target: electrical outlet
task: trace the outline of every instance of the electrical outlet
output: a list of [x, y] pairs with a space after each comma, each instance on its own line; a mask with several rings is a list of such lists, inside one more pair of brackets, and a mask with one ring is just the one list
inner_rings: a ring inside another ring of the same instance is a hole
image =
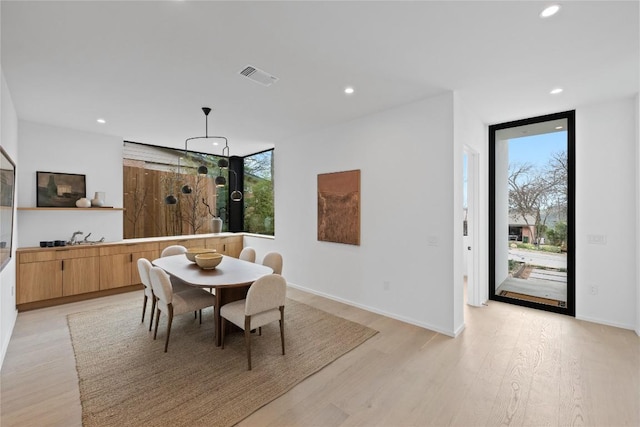
[[590, 288], [590, 291], [591, 295], [597, 295], [598, 293], [598, 286], [594, 285], [593, 284]]
[[383, 281], [383, 290], [388, 291], [390, 288], [390, 282], [388, 281]]
[[589, 244], [595, 244], [606, 245], [607, 241], [606, 235], [588, 235], [587, 238]]
[[439, 245], [439, 241], [438, 236], [430, 235], [428, 236], [427, 237], [427, 245], [429, 246], [433, 246], [435, 247]]

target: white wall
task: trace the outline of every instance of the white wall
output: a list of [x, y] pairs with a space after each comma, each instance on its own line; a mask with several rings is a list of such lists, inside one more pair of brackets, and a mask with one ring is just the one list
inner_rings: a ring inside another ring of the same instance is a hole
[[[576, 109], [576, 318], [635, 330], [637, 324], [638, 300], [636, 293], [638, 280], [636, 276], [638, 260], [637, 247], [638, 226], [636, 210], [638, 192], [634, 184], [637, 180], [637, 102], [635, 97]], [[606, 237], [606, 244], [588, 244], [587, 235], [602, 235]], [[590, 290], [593, 285], [598, 287], [598, 295], [592, 295]]]
[[[482, 225], [487, 223], [488, 164], [486, 142], [486, 127], [456, 98], [454, 123], [451, 127], [451, 97], [439, 97], [376, 114], [280, 143], [276, 153], [276, 239], [267, 244], [271, 250], [281, 250], [285, 256], [285, 274], [290, 281], [308, 290], [454, 336], [461, 328], [458, 300], [455, 260], [460, 253], [453, 250], [457, 216], [457, 168], [459, 141], [480, 152], [481, 200]], [[631, 98], [577, 109], [576, 217], [576, 318], [632, 329], [640, 322], [637, 237], [639, 233], [636, 209], [639, 190], [634, 183], [638, 183], [638, 100]], [[362, 242], [360, 248], [316, 241], [316, 191], [317, 173], [357, 169], [362, 171]], [[487, 291], [487, 254], [483, 249], [481, 266], [482, 290]], [[608, 245], [586, 244], [588, 234], [604, 234]], [[456, 133], [454, 146], [446, 148], [435, 142], [450, 139], [452, 130]], [[480, 238], [480, 248], [486, 248], [486, 228]], [[434, 236], [440, 246], [433, 247], [426, 243]], [[598, 296], [589, 293], [592, 285], [598, 286]], [[383, 290], [385, 280], [391, 285], [388, 291]]]
[[[122, 138], [94, 133], [83, 132], [26, 121], [19, 121], [19, 130], [20, 136], [19, 153], [21, 160], [18, 177], [21, 184], [18, 191], [17, 200], [19, 207], [36, 207], [36, 171], [71, 173], [86, 175], [87, 196], [91, 199], [96, 191], [104, 191], [106, 195], [106, 205], [123, 207], [123, 165], [122, 160], [123, 142]], [[18, 247], [27, 247], [38, 246], [41, 240], [68, 240], [74, 231], [82, 231], [86, 235], [92, 233], [88, 240], [97, 240], [104, 236], [106, 241], [122, 241], [123, 231], [123, 211], [75, 211], [66, 210], [58, 211], [44, 210], [46, 211], [18, 211], [18, 223], [21, 231], [18, 241]]]
[[[505, 185], [500, 187], [496, 186], [495, 193], [495, 219], [494, 240], [495, 244], [508, 241], [509, 207], [509, 196], [508, 187]], [[509, 139], [498, 139], [500, 135], [496, 135], [495, 144], [495, 183], [507, 183], [509, 175]], [[508, 260], [508, 247], [505, 245], [502, 250], [495, 250], [494, 266], [495, 284], [495, 290], [507, 278], [509, 273]]]
[[[10, 261], [0, 273], [0, 367], [4, 359], [15, 323], [17, 315], [15, 304], [15, 249], [18, 237], [15, 220], [14, 223], [13, 248]], [[17, 116], [4, 75], [0, 69], [0, 77], [1, 81], [0, 92], [0, 144], [15, 163], [18, 171], [20, 166], [18, 163], [18, 123]], [[19, 180], [17, 180], [16, 188], [19, 188]]]
[[[283, 253], [285, 266], [283, 273], [290, 282], [320, 294], [453, 336], [462, 327], [453, 319], [454, 289], [454, 224], [460, 216], [460, 210], [454, 212], [454, 162], [461, 162], [461, 156], [454, 157], [453, 130], [453, 93], [388, 110], [277, 143], [275, 162], [275, 201], [276, 235], [273, 246]], [[361, 246], [317, 242], [317, 174], [349, 170], [361, 169]], [[389, 283], [388, 290], [384, 290], [384, 281]]]
[[[278, 252], [280, 251], [276, 242], [275, 239], [268, 236], [250, 235], [245, 235], [243, 241], [243, 247], [251, 247], [255, 249], [256, 253], [256, 263], [261, 263], [265, 255], [269, 252], [274, 251]], [[287, 277], [287, 272], [288, 262], [285, 260], [283, 260], [283, 270], [282, 275]]]
[[640, 173], [640, 94], [637, 94], [635, 101], [636, 111], [635, 109], [636, 127], [636, 139], [635, 143], [636, 151], [636, 221], [636, 297], [636, 334], [640, 335], [640, 252]]

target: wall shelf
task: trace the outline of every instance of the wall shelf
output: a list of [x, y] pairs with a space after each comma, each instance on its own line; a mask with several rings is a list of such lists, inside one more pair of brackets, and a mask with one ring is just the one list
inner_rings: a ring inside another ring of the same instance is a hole
[[124, 211], [124, 208], [108, 207], [94, 207], [86, 208], [70, 207], [66, 208], [62, 207], [63, 208], [53, 207], [18, 207], [17, 210], [24, 211], [45, 211], [43, 210], [52, 211]]

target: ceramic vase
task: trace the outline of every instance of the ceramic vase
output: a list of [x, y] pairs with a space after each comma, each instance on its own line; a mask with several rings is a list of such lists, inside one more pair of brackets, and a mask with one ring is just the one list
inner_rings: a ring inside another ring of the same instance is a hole
[[89, 199], [85, 198], [81, 198], [76, 201], [76, 206], [79, 208], [87, 208], [91, 207], [91, 202]]
[[222, 219], [218, 217], [216, 217], [212, 219], [212, 232], [215, 233], [220, 233], [222, 229]]
[[94, 198], [91, 201], [91, 206], [100, 207], [104, 206], [105, 202], [105, 192], [95, 192]]

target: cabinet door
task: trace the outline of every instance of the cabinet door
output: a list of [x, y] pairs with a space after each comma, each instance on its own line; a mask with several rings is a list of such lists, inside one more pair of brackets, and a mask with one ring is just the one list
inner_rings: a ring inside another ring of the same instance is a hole
[[110, 289], [120, 287], [128, 286], [131, 284], [132, 270], [132, 253], [123, 253], [121, 254], [103, 255], [100, 260], [100, 265], [99, 269], [100, 273], [100, 290]]
[[151, 251], [137, 252], [132, 254], [131, 277], [131, 284], [141, 284], [142, 282], [139, 275], [138, 271], [137, 262], [139, 258], [145, 258], [150, 261], [150, 262], [159, 257], [157, 249]]
[[226, 242], [228, 255], [238, 258], [243, 248], [243, 236], [234, 236], [232, 237], [228, 237]]
[[229, 256], [235, 257], [237, 258], [242, 250], [243, 244], [242, 236], [233, 236], [231, 237], [224, 237], [220, 239], [218, 252], [222, 253]]
[[221, 237], [210, 237], [205, 240], [205, 245], [203, 246], [209, 249], [215, 249], [217, 252], [222, 253]]
[[62, 286], [63, 296], [67, 296], [93, 292], [100, 290], [100, 261], [99, 257], [87, 257], [85, 258], [75, 258], [62, 260], [63, 284]]
[[16, 303], [20, 304], [43, 300], [60, 297], [63, 295], [61, 261], [50, 261], [23, 263], [19, 263], [19, 280], [17, 288]]

